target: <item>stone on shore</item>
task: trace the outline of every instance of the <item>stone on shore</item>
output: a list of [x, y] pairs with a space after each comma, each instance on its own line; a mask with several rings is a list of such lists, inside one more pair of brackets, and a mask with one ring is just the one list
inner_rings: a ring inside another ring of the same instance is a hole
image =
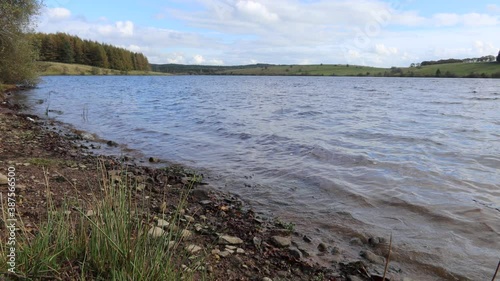
[[193, 236], [192, 232], [186, 229], [183, 229], [181, 232], [181, 238], [184, 240], [188, 240], [193, 237]]
[[385, 262], [385, 258], [377, 255], [372, 252], [367, 250], [368, 251], [363, 251], [361, 252], [361, 256], [365, 258], [369, 261], [376, 264], [384, 264]]
[[223, 244], [236, 245], [242, 244], [244, 241], [241, 239], [237, 237], [233, 236], [225, 235], [223, 235], [219, 237], [219, 244]]
[[287, 247], [291, 245], [291, 239], [290, 237], [276, 236], [272, 236], [271, 238], [271, 242], [276, 246], [282, 248]]
[[163, 228], [168, 228], [170, 225], [171, 224], [167, 221], [163, 219], [158, 219], [157, 224], [158, 227]]
[[150, 157], [149, 160], [149, 162], [154, 163], [158, 163], [161, 161], [159, 159], [154, 157]]
[[162, 228], [158, 227], [152, 227], [148, 232], [148, 234], [154, 238], [161, 237], [164, 233], [165, 232]]
[[5, 175], [1, 174], [0, 175], [0, 185], [7, 185], [8, 183], [8, 179]]
[[327, 251], [327, 247], [326, 244], [322, 243], [318, 243], [320, 244], [317, 246], [317, 249], [321, 252], [325, 252]]
[[194, 254], [202, 250], [203, 249], [199, 246], [192, 244], [191, 244], [187, 246], [186, 247], [185, 249], [192, 254]]

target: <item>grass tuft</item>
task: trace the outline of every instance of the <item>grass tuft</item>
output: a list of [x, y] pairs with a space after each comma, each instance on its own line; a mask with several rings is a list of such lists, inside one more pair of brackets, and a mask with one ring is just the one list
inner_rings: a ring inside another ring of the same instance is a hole
[[[177, 246], [181, 243], [180, 210], [185, 206], [188, 190], [181, 199], [171, 219], [171, 228], [166, 230], [164, 235], [154, 238], [148, 234], [153, 219], [153, 215], [143, 213], [137, 206], [133, 199], [133, 187], [125, 183], [111, 183], [104, 166], [101, 162], [97, 168], [102, 176], [101, 196], [96, 195], [88, 204], [94, 213], [89, 215], [87, 206], [70, 204], [66, 199], [57, 209], [52, 200], [48, 178], [45, 179], [47, 199], [47, 219], [40, 224], [35, 234], [21, 223], [19, 227], [17, 240], [16, 273], [9, 276], [15, 279], [42, 280], [187, 280], [205, 280], [204, 273], [194, 270], [185, 270], [186, 266], [194, 269], [199, 262]], [[0, 272], [7, 272], [7, 262], [6, 258], [8, 251], [4, 243], [0, 245]], [[3, 217], [5, 223], [7, 215], [4, 210]]]

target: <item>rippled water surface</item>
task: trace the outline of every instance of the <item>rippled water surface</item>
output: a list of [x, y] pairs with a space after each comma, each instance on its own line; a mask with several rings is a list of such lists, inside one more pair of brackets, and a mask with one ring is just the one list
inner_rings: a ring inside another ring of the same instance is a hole
[[223, 188], [237, 193], [260, 208], [286, 219], [294, 220], [299, 228], [332, 243], [341, 243], [356, 235], [395, 235], [396, 258], [416, 264], [446, 279], [463, 276], [473, 280], [485, 280], [491, 277], [500, 255], [500, 80], [468, 79], [345, 78], [337, 77], [224, 77], [218, 76], [104, 77], [45, 77], [39, 88], [28, 93], [26, 102], [41, 116], [50, 108], [49, 116], [138, 150], [147, 155], [207, 169], [220, 174], [227, 184]]

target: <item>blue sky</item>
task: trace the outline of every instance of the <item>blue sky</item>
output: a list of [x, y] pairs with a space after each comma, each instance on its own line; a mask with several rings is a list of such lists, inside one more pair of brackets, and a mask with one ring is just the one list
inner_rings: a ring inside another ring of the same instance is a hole
[[229, 65], [259, 63], [292, 64], [325, 63], [356, 64], [378, 66], [407, 66], [412, 63], [430, 59], [474, 57], [497, 54], [500, 47], [500, 3], [496, 0], [445, 0], [441, 1], [433, 0], [281, 0], [174, 0], [166, 1], [142, 0], [44, 0], [45, 7], [38, 19], [37, 30], [43, 32], [64, 32], [84, 38], [112, 44], [145, 54], [152, 63], [172, 63]]

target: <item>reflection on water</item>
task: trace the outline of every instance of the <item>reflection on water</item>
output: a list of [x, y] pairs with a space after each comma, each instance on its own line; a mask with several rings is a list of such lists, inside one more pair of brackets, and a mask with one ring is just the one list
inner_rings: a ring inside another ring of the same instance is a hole
[[48, 110], [49, 116], [138, 150], [145, 154], [208, 169], [220, 174], [228, 182], [223, 188], [240, 194], [254, 204], [276, 215], [295, 220], [304, 232], [317, 228], [324, 239], [338, 239], [340, 232], [347, 239], [355, 233], [381, 235], [394, 234], [401, 259], [426, 264], [477, 280], [488, 278], [500, 252], [500, 121], [499, 80], [467, 79], [421, 79], [313, 77], [221, 77], [213, 76], [128, 77], [46, 77], [38, 89], [31, 91], [26, 98], [33, 110], [42, 116]]

